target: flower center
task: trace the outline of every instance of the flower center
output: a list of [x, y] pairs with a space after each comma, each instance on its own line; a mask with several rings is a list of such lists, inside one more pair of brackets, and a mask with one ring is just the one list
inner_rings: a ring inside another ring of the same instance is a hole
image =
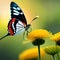
[[38, 46], [36, 45], [41, 45], [46, 41], [44, 40], [39, 38], [39, 39], [34, 40], [32, 43], [33, 45]]

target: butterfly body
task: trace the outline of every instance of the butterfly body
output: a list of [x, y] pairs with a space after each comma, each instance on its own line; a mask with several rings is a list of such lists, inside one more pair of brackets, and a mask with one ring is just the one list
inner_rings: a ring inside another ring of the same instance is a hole
[[25, 32], [26, 31], [30, 28], [31, 24], [27, 24], [25, 28]]

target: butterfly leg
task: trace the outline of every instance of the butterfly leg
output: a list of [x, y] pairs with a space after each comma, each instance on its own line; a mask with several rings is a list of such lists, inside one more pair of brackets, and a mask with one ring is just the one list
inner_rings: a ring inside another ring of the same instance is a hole
[[29, 33], [29, 32], [27, 29], [26, 36], [27, 37]]
[[27, 37], [30, 32], [32, 31], [32, 27], [31, 26], [30, 31], [26, 30], [28, 31], [24, 31], [23, 35], [23, 39]]
[[25, 30], [23, 34], [23, 40], [25, 37]]
[[26, 32], [29, 33], [32, 31], [32, 27], [30, 27], [30, 29]]
[[30, 27], [30, 33], [32, 31], [32, 27]]

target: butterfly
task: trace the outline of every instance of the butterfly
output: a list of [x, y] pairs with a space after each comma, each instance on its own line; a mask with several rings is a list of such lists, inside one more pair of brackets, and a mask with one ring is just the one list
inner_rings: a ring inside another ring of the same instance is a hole
[[[27, 21], [25, 17], [24, 13], [20, 7], [14, 2], [11, 2], [10, 5], [11, 14], [11, 18], [8, 24], [8, 34], [7, 34], [1, 38], [0, 39], [0, 40], [8, 36], [13, 36], [18, 33], [22, 31], [25, 31], [23, 32], [27, 31], [28, 32], [29, 27], [30, 29], [31, 24], [27, 24]], [[36, 18], [33, 18], [31, 22], [38, 18], [38, 16], [34, 17]]]

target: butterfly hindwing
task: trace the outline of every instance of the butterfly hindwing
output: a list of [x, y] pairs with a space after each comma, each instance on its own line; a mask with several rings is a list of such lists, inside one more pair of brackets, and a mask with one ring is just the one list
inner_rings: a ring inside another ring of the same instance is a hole
[[14, 35], [20, 32], [26, 28], [24, 28], [24, 24], [22, 24], [22, 23], [19, 19], [13, 18], [9, 21], [8, 26], [8, 31], [10, 35]]
[[19, 6], [14, 2], [11, 2], [10, 6], [11, 14], [11, 18], [15, 18], [20, 20], [20, 21], [26, 25], [27, 25], [27, 22], [23, 12]]
[[21, 24], [23, 23], [19, 20], [18, 21], [15, 26], [16, 26], [16, 33], [17, 33], [21, 32], [25, 30], [24, 25], [25, 24]]

